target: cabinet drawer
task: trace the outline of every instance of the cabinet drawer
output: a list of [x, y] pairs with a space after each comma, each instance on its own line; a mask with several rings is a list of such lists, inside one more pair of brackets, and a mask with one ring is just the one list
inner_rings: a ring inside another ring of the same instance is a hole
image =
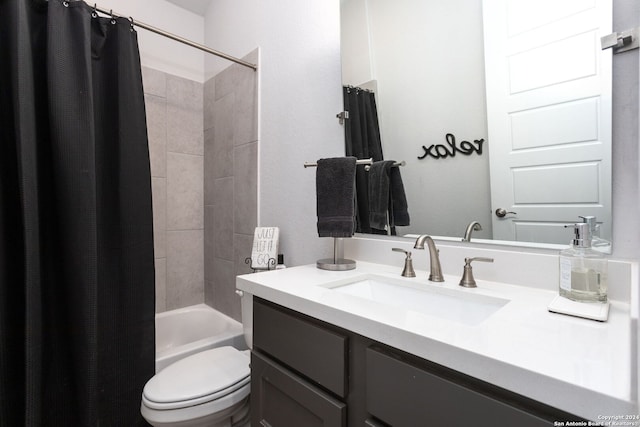
[[347, 337], [324, 328], [290, 313], [287, 310], [254, 298], [254, 348], [266, 352], [286, 365], [330, 391], [343, 398], [347, 395]]
[[553, 422], [539, 417], [514, 405], [515, 401], [509, 404], [484, 393], [482, 390], [472, 389], [455, 382], [373, 349], [369, 348], [366, 352], [366, 407], [368, 412], [386, 423], [395, 427], [414, 427], [418, 421], [422, 425], [471, 426], [491, 426], [498, 425], [527, 427], [552, 426]]
[[346, 427], [346, 405], [308, 383], [259, 353], [252, 352], [251, 405], [252, 426], [295, 427]]

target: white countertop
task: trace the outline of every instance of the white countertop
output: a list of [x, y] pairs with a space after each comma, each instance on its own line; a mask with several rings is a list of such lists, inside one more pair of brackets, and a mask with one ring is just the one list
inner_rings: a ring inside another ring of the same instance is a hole
[[507, 299], [511, 301], [479, 324], [469, 325], [416, 312], [337, 292], [326, 287], [332, 282], [343, 281], [370, 274], [405, 280], [415, 284], [460, 290], [458, 283], [460, 277], [445, 275], [445, 283], [428, 282], [426, 271], [416, 270], [417, 278], [408, 279], [400, 278], [398, 268], [358, 261], [356, 270], [337, 272], [320, 270], [313, 265], [238, 276], [235, 283], [238, 289], [458, 371], [590, 420], [603, 421], [605, 417], [638, 414], [637, 393], [637, 358], [634, 325], [638, 322], [632, 316], [629, 304], [612, 301], [608, 322], [604, 323], [547, 312], [547, 306], [558, 292], [475, 279], [479, 287], [462, 291]]

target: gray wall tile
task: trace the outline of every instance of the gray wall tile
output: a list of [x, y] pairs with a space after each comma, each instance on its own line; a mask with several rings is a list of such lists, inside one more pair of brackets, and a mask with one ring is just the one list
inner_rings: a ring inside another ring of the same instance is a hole
[[215, 114], [213, 132], [213, 149], [212, 158], [213, 176], [217, 178], [226, 177], [233, 175], [233, 157], [234, 135], [234, 128], [233, 124], [234, 118], [235, 93], [230, 94], [217, 100], [214, 105], [214, 112]]
[[238, 296], [235, 292], [235, 269], [233, 261], [215, 259], [215, 277], [213, 281], [213, 285], [212, 306], [216, 309], [239, 321], [241, 320], [240, 300]]
[[144, 89], [144, 93], [158, 96], [162, 97], [166, 97], [166, 73], [150, 68], [142, 66], [142, 77]]
[[151, 173], [152, 177], [166, 177], [166, 99], [151, 95], [145, 95], [145, 102], [147, 126], [150, 159]]
[[203, 106], [203, 127], [205, 131], [213, 127], [215, 117], [213, 108], [215, 101], [215, 77], [212, 77], [204, 83]]
[[214, 77], [215, 81], [215, 92], [214, 101], [216, 101], [236, 91], [236, 74], [240, 66], [231, 65]]
[[215, 240], [214, 206], [206, 205], [204, 212], [204, 275], [205, 281], [212, 281], [214, 276], [214, 269], [213, 260], [215, 256], [214, 248]]
[[215, 196], [214, 192], [215, 168], [214, 164], [216, 160], [215, 158], [214, 143], [214, 133], [213, 128], [204, 131], [204, 142], [205, 146], [204, 151], [204, 181], [203, 185], [204, 197], [204, 205], [212, 205], [214, 201]]
[[[238, 65], [232, 65], [204, 84], [204, 126], [206, 130], [204, 138], [205, 210], [205, 303], [240, 321], [240, 301], [235, 292], [235, 275], [251, 272], [244, 259], [250, 257], [257, 217], [257, 74]], [[258, 63], [258, 49], [245, 57], [251, 62]]]
[[204, 299], [204, 303], [211, 307], [215, 308], [214, 305], [215, 303], [214, 298], [214, 294], [215, 286], [212, 280], [205, 280], [204, 287], [205, 287], [204, 292], [205, 297]]
[[240, 145], [251, 142], [257, 141], [258, 137], [257, 120], [257, 97], [255, 72], [251, 69], [244, 67], [238, 70], [237, 81], [235, 95], [234, 114], [233, 118], [234, 122], [234, 145]]
[[167, 153], [167, 230], [203, 229], [203, 205], [203, 156], [172, 153]]
[[154, 222], [154, 246], [156, 262], [156, 310], [161, 311], [204, 302], [204, 202], [203, 85], [145, 67], [143, 73], [152, 178]]
[[242, 58], [241, 59], [254, 64], [257, 64], [259, 59], [259, 48], [255, 48], [254, 50], [250, 52]]
[[203, 230], [188, 230], [184, 231], [167, 231], [167, 271], [166, 294], [166, 306], [168, 310], [204, 302], [204, 270], [203, 247]]
[[216, 179], [214, 185], [214, 192], [216, 196], [213, 207], [213, 235], [214, 257], [233, 261], [234, 257], [233, 246], [234, 212], [234, 178], [229, 177]]
[[233, 163], [234, 167], [234, 232], [244, 234], [253, 234], [254, 230], [257, 225], [257, 143], [254, 142], [234, 148], [234, 159]]
[[153, 213], [154, 243], [154, 258], [166, 258], [166, 211], [167, 207], [166, 194], [166, 178], [158, 178], [154, 177], [152, 180], [152, 191]]
[[251, 269], [249, 264], [245, 263], [245, 259], [251, 256], [252, 249], [253, 245], [253, 235], [247, 235], [234, 233], [234, 246], [235, 274], [238, 275], [251, 273]]
[[182, 78], [169, 75], [167, 79], [167, 151], [203, 155], [203, 144], [203, 84]]
[[166, 258], [156, 258], [155, 261], [155, 287], [156, 291], [155, 295], [156, 299], [156, 313], [162, 312], [166, 310]]

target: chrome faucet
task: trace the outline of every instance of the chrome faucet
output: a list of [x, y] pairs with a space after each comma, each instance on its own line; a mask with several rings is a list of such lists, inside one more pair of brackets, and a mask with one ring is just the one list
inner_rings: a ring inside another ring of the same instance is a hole
[[420, 235], [417, 239], [414, 248], [417, 249], [424, 249], [425, 240], [429, 249], [430, 265], [430, 274], [428, 280], [436, 282], [443, 282], [444, 280], [442, 274], [441, 267], [439, 259], [439, 251], [436, 246], [433, 240], [430, 236], [426, 235]]
[[472, 221], [467, 227], [464, 236], [462, 240], [464, 242], [470, 242], [471, 240], [471, 236], [473, 231], [479, 231], [483, 230], [481, 224], [477, 221]]

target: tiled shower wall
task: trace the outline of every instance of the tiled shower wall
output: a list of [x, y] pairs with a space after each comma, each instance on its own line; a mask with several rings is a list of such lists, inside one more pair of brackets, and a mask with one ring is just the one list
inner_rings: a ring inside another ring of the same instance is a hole
[[143, 75], [151, 167], [154, 220], [154, 241], [156, 276], [156, 311], [159, 312], [204, 302], [204, 243], [203, 174], [204, 154], [203, 131], [203, 84], [167, 74], [153, 69], [143, 67]]
[[[240, 301], [235, 292], [235, 275], [250, 272], [243, 259], [250, 256], [254, 229], [257, 223], [257, 73], [251, 69], [238, 65], [232, 65], [203, 84], [143, 67], [143, 78], [151, 165], [154, 221], [154, 241], [156, 276], [156, 311], [160, 312], [203, 302], [240, 321]], [[249, 62], [258, 63], [258, 50], [243, 58]]]
[[[240, 299], [235, 293], [235, 276], [251, 271], [244, 260], [251, 255], [254, 230], [257, 224], [257, 156], [258, 140], [257, 117], [257, 72], [234, 63], [204, 84], [204, 210], [205, 302], [216, 309], [240, 321]], [[256, 50], [242, 59], [252, 63], [258, 63], [258, 51]]]

